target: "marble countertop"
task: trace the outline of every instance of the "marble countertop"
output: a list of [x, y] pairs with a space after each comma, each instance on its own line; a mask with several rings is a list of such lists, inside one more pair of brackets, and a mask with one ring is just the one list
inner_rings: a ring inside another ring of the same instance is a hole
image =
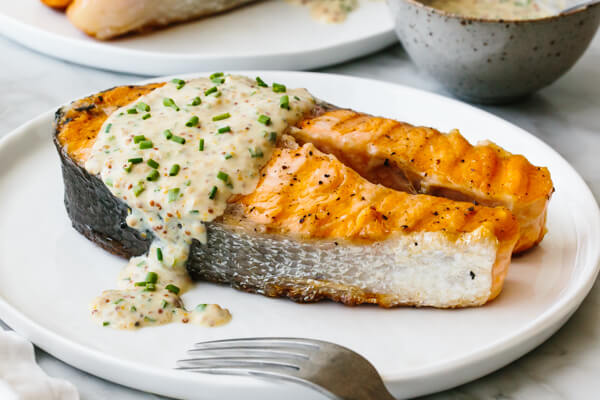
[[[560, 331], [537, 349], [495, 373], [449, 391], [426, 397], [431, 400], [444, 399], [585, 399], [597, 397], [600, 390], [600, 381], [597, 377], [600, 370], [600, 289], [596, 284], [581, 307]], [[591, 188], [597, 201], [600, 200], [600, 35], [596, 35], [591, 47], [574, 68], [554, 84], [522, 102], [508, 106], [480, 106], [534, 134], [554, 148], [574, 166]], [[0, 36], [0, 51], [3, 55], [0, 70], [0, 137], [37, 115], [71, 99], [109, 87], [143, 79], [139, 77], [86, 68], [47, 57], [29, 50]], [[406, 85], [444, 94], [440, 86], [416, 69], [400, 46], [394, 46], [379, 53], [344, 64], [324, 69], [327, 72], [372, 78]], [[83, 400], [118, 399], [122, 400], [157, 399], [162, 397], [136, 391], [100, 379], [73, 368], [38, 349], [37, 358], [42, 368], [50, 375], [67, 379], [77, 386]]]

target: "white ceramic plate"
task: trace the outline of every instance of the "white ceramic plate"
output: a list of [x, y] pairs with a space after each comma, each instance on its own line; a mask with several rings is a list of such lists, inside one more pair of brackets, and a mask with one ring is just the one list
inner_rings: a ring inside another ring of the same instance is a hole
[[272, 0], [254, 4], [220, 15], [140, 35], [134, 35], [107, 42], [98, 41], [87, 36], [73, 26], [63, 13], [45, 7], [39, 0], [24, 0], [16, 3], [12, 0], [0, 0], [0, 32], [20, 43], [45, 54], [88, 66], [143, 75], [161, 75], [206, 70], [241, 69], [286, 69], [297, 70], [315, 68], [338, 63], [382, 49], [396, 41], [391, 17], [384, 1], [360, 0], [363, 4], [342, 24], [322, 24], [311, 19], [307, 9], [291, 5], [281, 0]]
[[549, 166], [557, 190], [549, 206], [548, 234], [540, 246], [513, 261], [502, 295], [486, 307], [458, 310], [444, 310], [403, 308], [388, 310], [367, 306], [351, 308], [328, 302], [307, 305], [240, 292], [227, 287], [202, 283], [184, 296], [187, 304], [215, 302], [230, 308], [234, 316], [231, 324], [213, 329], [175, 324], [132, 332], [100, 328], [90, 321], [87, 302], [104, 289], [114, 287], [117, 274], [126, 262], [101, 250], [72, 229], [62, 203], [62, 183], [58, 158], [52, 144], [52, 111], [19, 128], [0, 142], [0, 208], [3, 220], [0, 230], [0, 317], [16, 330], [52, 354], [77, 367], [107, 379], [140, 389], [180, 398], [306, 399], [319, 397], [306, 390], [247, 378], [198, 375], [172, 370], [175, 363], [194, 342], [211, 339], [256, 336], [296, 336], [318, 338], [342, 344], [366, 356], [380, 372], [392, 391], [399, 396], [414, 396], [445, 389], [489, 373], [531, 350], [558, 329], [578, 306], [591, 287], [599, 268], [600, 212], [588, 188], [571, 166], [548, 146], [526, 132], [494, 116], [454, 100], [410, 88], [374, 81], [326, 74], [254, 71], [247, 74], [293, 86], [307, 87], [317, 96], [338, 105], [447, 130], [458, 126], [471, 142], [487, 138], [514, 152], [526, 154], [534, 164]]

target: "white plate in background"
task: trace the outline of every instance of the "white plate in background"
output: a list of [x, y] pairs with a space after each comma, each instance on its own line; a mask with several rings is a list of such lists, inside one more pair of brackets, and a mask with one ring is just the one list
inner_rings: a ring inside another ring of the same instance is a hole
[[207, 70], [242, 69], [285, 69], [298, 70], [315, 68], [338, 63], [374, 52], [396, 42], [392, 20], [385, 1], [361, 0], [361, 7], [349, 15], [348, 20], [340, 24], [325, 24], [314, 21], [305, 7], [294, 6], [282, 0], [270, 0], [253, 4], [219, 15], [150, 32], [108, 41], [99, 41], [89, 37], [73, 26], [63, 13], [46, 7], [38, 0], [0, 0], [0, 33], [28, 47], [48, 55], [92, 67], [142, 75], [162, 75]]
[[323, 399], [307, 389], [287, 383], [276, 383], [248, 378], [194, 374], [173, 370], [175, 360], [185, 357], [185, 351], [196, 341], [251, 336], [290, 336], [311, 337], [335, 342], [357, 351], [372, 362], [396, 396], [411, 397], [450, 388], [489, 373], [525, 354], [553, 334], [578, 307], [596, 279], [600, 249], [600, 212], [585, 182], [559, 154], [525, 131], [497, 117], [460, 102], [412, 88], [364, 79], [316, 73], [251, 71], [247, 74], [297, 87], [306, 87], [316, 96], [337, 105], [446, 130], [458, 127], [471, 142], [488, 138], [515, 153], [525, 154], [534, 164], [548, 166], [557, 190], [549, 206], [548, 233], [541, 245], [513, 261], [500, 298], [483, 307], [454, 310], [404, 308], [384, 309], [372, 306], [346, 307], [334, 303], [298, 304], [286, 299], [273, 299], [203, 282], [183, 296], [187, 304], [215, 302], [232, 310], [232, 323], [216, 329], [174, 324], [128, 332], [99, 327], [89, 318], [88, 302], [104, 289], [115, 287], [116, 276], [126, 262], [103, 251], [72, 229], [62, 202], [63, 189], [58, 157], [51, 141], [53, 112], [48, 112], [12, 132], [0, 142], [0, 206], [2, 221], [0, 228], [0, 318], [43, 349], [74, 366], [114, 382], [176, 398], [197, 399], [233, 398], [256, 399]]

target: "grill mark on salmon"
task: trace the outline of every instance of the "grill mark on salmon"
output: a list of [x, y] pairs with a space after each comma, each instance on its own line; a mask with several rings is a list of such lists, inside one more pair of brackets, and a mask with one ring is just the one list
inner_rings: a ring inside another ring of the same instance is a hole
[[403, 191], [433, 195], [490, 206], [504, 206], [511, 210], [517, 218], [521, 227], [520, 238], [514, 253], [525, 251], [540, 242], [544, 238], [547, 207], [554, 189], [548, 168], [533, 166], [524, 156], [511, 154], [491, 142], [485, 142], [474, 146], [464, 139], [456, 129], [445, 135], [432, 128], [418, 127], [406, 123], [368, 115], [348, 110], [329, 110], [316, 117], [302, 121], [292, 133], [301, 143], [310, 142], [322, 151], [332, 154], [370, 181]]

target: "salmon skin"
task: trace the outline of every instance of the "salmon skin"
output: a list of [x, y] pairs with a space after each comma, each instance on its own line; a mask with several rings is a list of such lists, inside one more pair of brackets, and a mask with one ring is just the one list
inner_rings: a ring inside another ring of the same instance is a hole
[[521, 232], [519, 240], [515, 248], [515, 253], [523, 252], [534, 246], [542, 240], [546, 232], [545, 225], [548, 204], [554, 189], [548, 168], [533, 166], [524, 156], [512, 154], [490, 142], [484, 142], [474, 146], [467, 142], [457, 130], [444, 134], [432, 128], [416, 127], [407, 123], [376, 117], [353, 111], [337, 109], [325, 112], [314, 118], [304, 120], [292, 133], [301, 142], [310, 142], [322, 151], [332, 154], [370, 181], [399, 190], [438, 196], [490, 206], [504, 206], [511, 210], [519, 220]]
[[[225, 215], [207, 225], [208, 242], [204, 245], [194, 239], [186, 267], [193, 278], [227, 284], [235, 288], [270, 296], [286, 296], [301, 303], [328, 299], [350, 305], [370, 303], [386, 307], [409, 305], [447, 308], [483, 305], [501, 292], [514, 247], [519, 237], [519, 225], [512, 213], [504, 207], [486, 207], [439, 197], [407, 193], [370, 182], [332, 155], [321, 152], [310, 142], [299, 145], [293, 137], [284, 135], [273, 155], [261, 171], [261, 178], [253, 193], [231, 197]], [[83, 166], [103, 122], [117, 108], [128, 104], [162, 84], [118, 87], [75, 102], [58, 110], [54, 140], [61, 159], [65, 186], [65, 206], [75, 229], [110, 252], [126, 258], [148, 252], [153, 232], [141, 233], [128, 227], [125, 221], [128, 206], [114, 197], [99, 178], [88, 173]], [[324, 105], [315, 109], [316, 115], [326, 113], [332, 107]]]

